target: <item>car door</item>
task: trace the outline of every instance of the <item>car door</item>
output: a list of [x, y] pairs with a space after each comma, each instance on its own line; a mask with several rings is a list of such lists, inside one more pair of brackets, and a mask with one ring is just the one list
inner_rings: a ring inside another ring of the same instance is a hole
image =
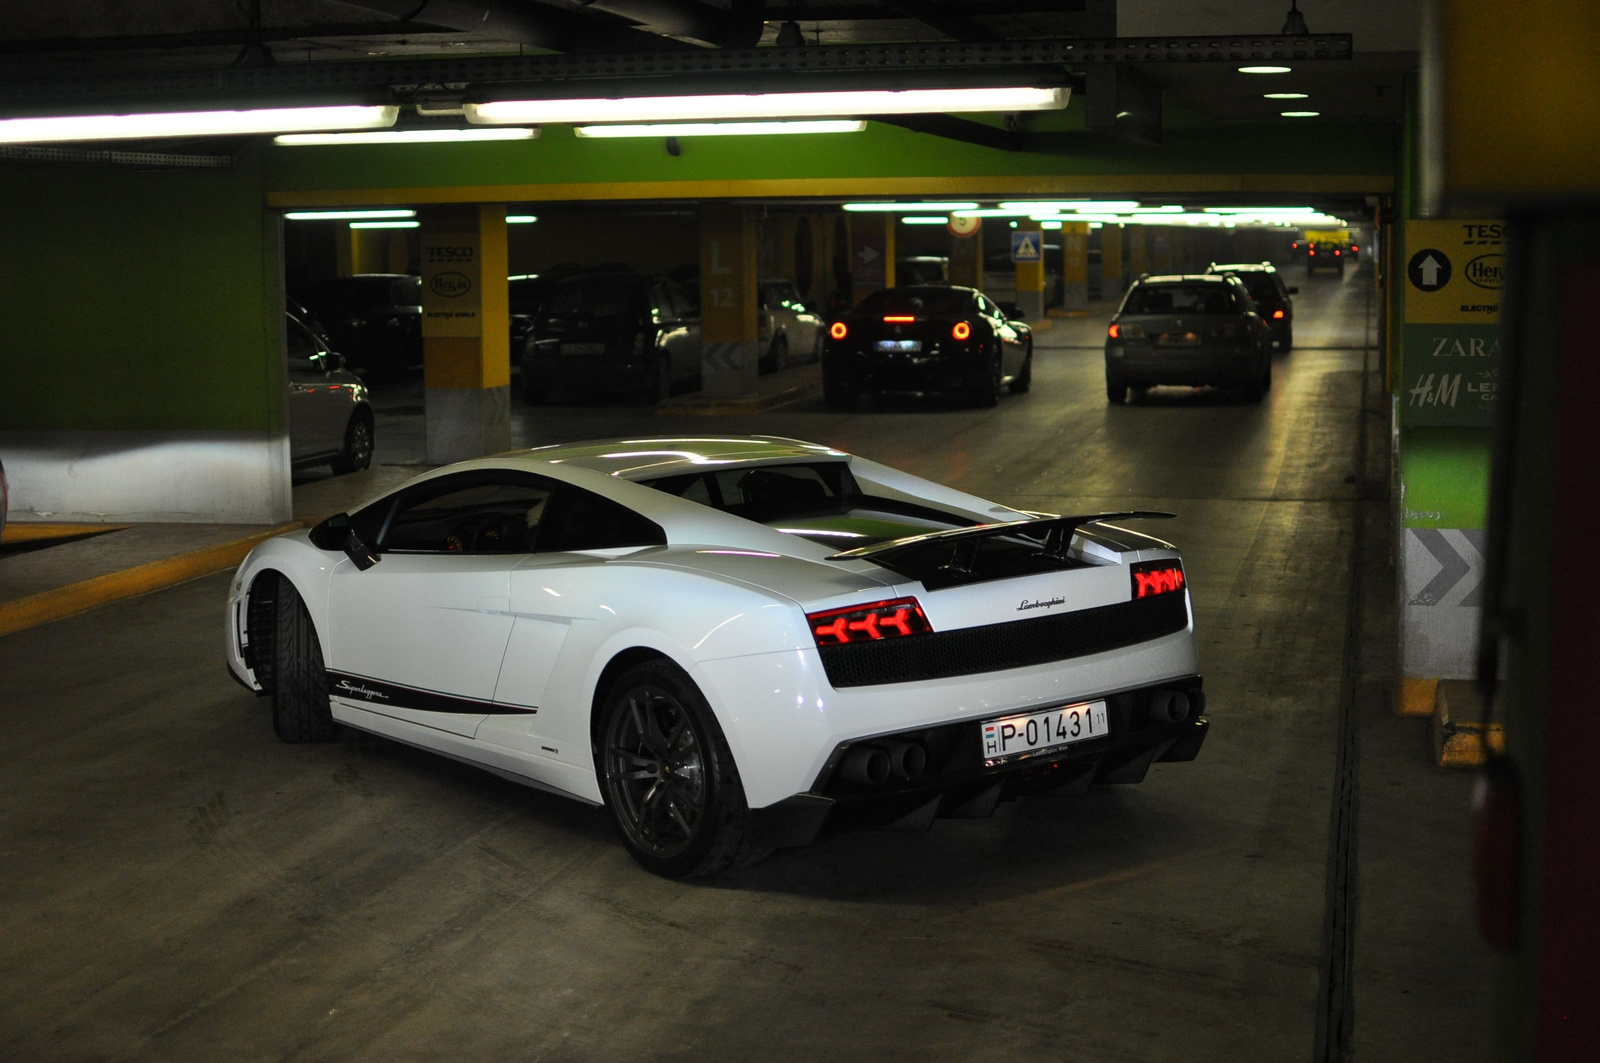
[[401, 494], [381, 525], [374, 544], [380, 561], [364, 572], [348, 561], [338, 564], [330, 581], [328, 657], [330, 692], [358, 709], [470, 737], [490, 711], [505, 650], [514, 625], [509, 595], [510, 573], [529, 554], [554, 484], [541, 477], [505, 470], [479, 470], [424, 481]]
[[1025, 344], [1017, 329], [1010, 323], [998, 306], [984, 295], [980, 294], [976, 296], [979, 312], [988, 319], [1002, 346], [1002, 363], [1004, 375], [1013, 376], [1020, 372], [1025, 352]]
[[[474, 736], [481, 741], [585, 768], [592, 765], [587, 739], [589, 703], [570, 698], [570, 692], [585, 680], [593, 649], [611, 635], [623, 599], [642, 593], [638, 568], [631, 573], [616, 566], [617, 559], [666, 542], [661, 526], [615, 502], [571, 486], [563, 486], [549, 504], [537, 528], [534, 553], [520, 558], [510, 574], [510, 610], [515, 619], [494, 694], [495, 705]], [[560, 689], [569, 693], [565, 701], [551, 694]], [[556, 667], [564, 661], [568, 667], [559, 674]]]
[[666, 292], [671, 302], [674, 327], [667, 338], [672, 350], [675, 379], [680, 382], [698, 381], [701, 376], [701, 326], [698, 308], [685, 289], [669, 279], [665, 284]]
[[285, 320], [288, 387], [288, 413], [292, 461], [300, 461], [336, 452], [342, 446], [348, 402], [340, 389], [335, 388], [329, 378], [333, 363], [332, 355], [310, 330], [290, 316]]

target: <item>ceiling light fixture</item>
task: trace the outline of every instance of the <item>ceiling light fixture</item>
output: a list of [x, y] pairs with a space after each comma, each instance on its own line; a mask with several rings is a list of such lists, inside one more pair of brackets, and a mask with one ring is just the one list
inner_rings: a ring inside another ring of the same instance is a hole
[[367, 220], [415, 218], [417, 212], [413, 209], [397, 209], [390, 209], [305, 211], [292, 211], [285, 214], [288, 220]]
[[1139, 201], [1004, 201], [999, 204], [999, 209], [1027, 214], [1049, 212], [1082, 212], [1101, 213], [1135, 209], [1139, 207]]
[[0, 144], [30, 144], [110, 140], [156, 139], [179, 137], [239, 135], [348, 129], [380, 129], [394, 125], [400, 109], [395, 106], [331, 106], [315, 107], [44, 117], [0, 118]]
[[578, 125], [573, 130], [577, 136], [588, 138], [619, 138], [724, 136], [847, 133], [864, 131], [866, 121], [842, 119], [824, 119], [804, 121], [775, 121]]
[[1285, 20], [1281, 31], [1281, 35], [1309, 35], [1309, 30], [1302, 13], [1298, 11], [1297, 0], [1291, 0], [1291, 8], [1286, 14]]
[[979, 206], [976, 202], [928, 202], [902, 203], [878, 201], [880, 202], [850, 202], [842, 204], [842, 209], [847, 212], [923, 213], [942, 212], [957, 212], [973, 210]]
[[1263, 98], [1268, 99], [1282, 100], [1295, 99], [1303, 99], [1308, 98], [1308, 94], [1297, 92], [1279, 92], [1277, 93], [1269, 93], [1263, 94]]
[[732, 119], [788, 119], [814, 117], [851, 117], [876, 114], [1009, 112], [1060, 109], [1066, 107], [1071, 91], [1065, 87], [1013, 87], [827, 91], [637, 97], [513, 100], [466, 104], [466, 119], [473, 124], [582, 124], [602, 122], [708, 121]]
[[413, 220], [409, 221], [401, 220], [394, 221], [353, 221], [348, 224], [351, 229], [411, 229], [420, 227], [420, 222]]
[[902, 224], [911, 225], [947, 225], [949, 220], [948, 216], [936, 215], [931, 216], [914, 215], [910, 216], [903, 216], [899, 220]]
[[1291, 118], [1306, 118], [1320, 116], [1320, 111], [1302, 110], [1284, 111], [1280, 112], [1282, 117]]
[[507, 215], [505, 220], [507, 224], [531, 224], [536, 223], [538, 219], [536, 215], [528, 214], [514, 214], [512, 215]]
[[347, 132], [291, 133], [274, 136], [274, 143], [283, 146], [333, 146], [506, 141], [533, 139], [538, 137], [539, 129], [520, 127], [496, 127], [492, 128], [475, 128], [413, 129]]
[[1284, 66], [1264, 66], [1246, 66], [1237, 68], [1239, 73], [1248, 74], [1258, 74], [1263, 75], [1289, 73], [1292, 68]]

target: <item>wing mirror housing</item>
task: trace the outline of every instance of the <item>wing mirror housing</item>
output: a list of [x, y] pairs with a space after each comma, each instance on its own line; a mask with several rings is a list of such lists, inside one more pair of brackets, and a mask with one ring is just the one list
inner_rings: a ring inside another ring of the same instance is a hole
[[323, 550], [342, 550], [360, 571], [365, 571], [376, 565], [381, 559], [380, 555], [358, 535], [352, 524], [348, 513], [340, 512], [329, 517], [311, 529], [309, 536], [313, 544]]
[[1016, 302], [996, 302], [997, 306], [1008, 320], [1025, 320], [1025, 316]]

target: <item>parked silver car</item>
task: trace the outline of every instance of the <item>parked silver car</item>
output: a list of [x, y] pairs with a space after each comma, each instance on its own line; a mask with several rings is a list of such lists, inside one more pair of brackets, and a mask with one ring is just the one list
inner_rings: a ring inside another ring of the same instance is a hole
[[287, 361], [289, 387], [288, 411], [292, 464], [297, 467], [329, 463], [337, 474], [366, 469], [371, 463], [375, 439], [373, 414], [367, 387], [344, 366], [344, 360], [293, 315], [286, 315]]
[[826, 324], [823, 318], [807, 307], [793, 283], [787, 280], [763, 280], [759, 286], [759, 338], [764, 343], [760, 366], [762, 372], [776, 371], [791, 365], [815, 361], [820, 357]]

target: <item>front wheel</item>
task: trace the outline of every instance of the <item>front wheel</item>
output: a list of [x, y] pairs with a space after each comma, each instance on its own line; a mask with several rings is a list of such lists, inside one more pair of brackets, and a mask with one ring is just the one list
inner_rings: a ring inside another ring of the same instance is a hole
[[275, 666], [272, 699], [274, 731], [281, 740], [292, 743], [331, 741], [335, 734], [335, 724], [331, 716], [327, 676], [319, 641], [309, 613], [294, 586], [287, 578], [279, 576], [274, 641]]
[[770, 347], [767, 360], [770, 371], [780, 371], [788, 367], [788, 342], [786, 336], [780, 335], [774, 338]]
[[982, 409], [997, 406], [1002, 393], [1003, 365], [1001, 352], [997, 349], [991, 354], [988, 369], [975, 384], [973, 390], [973, 403]]
[[332, 469], [337, 474], [344, 474], [370, 468], [374, 450], [374, 431], [371, 416], [357, 411], [347, 424], [343, 449], [332, 461]]
[[638, 665], [625, 672], [610, 689], [601, 711], [596, 758], [607, 807], [630, 854], [646, 869], [667, 877], [707, 877], [765, 854], [747, 844], [749, 810], [729, 747], [706, 701], [689, 678], [668, 662], [657, 660]]

